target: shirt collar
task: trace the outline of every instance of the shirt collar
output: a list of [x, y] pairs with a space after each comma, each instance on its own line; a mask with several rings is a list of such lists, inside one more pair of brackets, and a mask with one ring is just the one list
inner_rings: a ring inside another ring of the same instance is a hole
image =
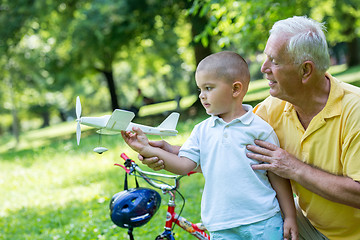
[[341, 82], [337, 79], [333, 77], [328, 73], [326, 73], [326, 76], [330, 81], [331, 86], [328, 100], [322, 112], [322, 114], [324, 118], [328, 118], [339, 115], [341, 114], [342, 106], [341, 99], [343, 98], [344, 94], [344, 90], [342, 86], [341, 87]]
[[216, 125], [216, 122], [221, 123], [228, 124], [241, 121], [244, 125], [249, 125], [252, 121], [254, 119], [253, 108], [251, 105], [246, 104], [242, 104], [243, 107], [246, 112], [246, 113], [238, 118], [232, 120], [231, 122], [227, 123], [224, 120], [217, 116], [211, 115], [210, 122], [211, 120], [211, 122], [210, 126], [213, 127]]

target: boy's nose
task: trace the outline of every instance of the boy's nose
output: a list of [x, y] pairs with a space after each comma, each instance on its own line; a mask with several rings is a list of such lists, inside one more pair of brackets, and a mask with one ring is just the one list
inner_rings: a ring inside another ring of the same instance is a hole
[[205, 98], [203, 93], [201, 91], [199, 94], [199, 98], [202, 99], [204, 99]]

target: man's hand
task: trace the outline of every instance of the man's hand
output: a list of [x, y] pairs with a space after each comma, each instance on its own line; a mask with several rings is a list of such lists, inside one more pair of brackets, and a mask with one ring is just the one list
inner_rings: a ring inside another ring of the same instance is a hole
[[[140, 154], [139, 153], [138, 158], [142, 163], [146, 165], [152, 169], [156, 171], [163, 169], [164, 169], [165, 166], [163, 160], [162, 160], [157, 157], [153, 157], [147, 158]], [[179, 151], [180, 147], [181, 146], [175, 146], [171, 145], [165, 141], [163, 140], [159, 141], [150, 141], [148, 142], [150, 146], [160, 148], [166, 151], [177, 155]]]
[[255, 140], [255, 145], [247, 145], [247, 149], [251, 151], [251, 153], [247, 153], [247, 157], [256, 160], [260, 162], [265, 162], [269, 164], [257, 164], [251, 166], [255, 170], [267, 170], [271, 171], [281, 177], [289, 179], [294, 179], [295, 174], [304, 164], [299, 160], [295, 157], [279, 147], [271, 143], [266, 142], [261, 140]]
[[269, 163], [270, 164], [256, 164], [251, 166], [255, 170], [268, 170], [276, 174], [281, 177], [294, 180], [310, 191], [315, 193], [322, 197], [334, 202], [336, 202], [360, 209], [360, 183], [348, 177], [344, 176], [335, 175], [318, 168], [313, 167], [302, 162], [292, 155], [277, 146], [267, 142], [259, 140], [255, 140], [256, 145], [248, 145], [247, 149], [253, 152], [247, 154], [248, 157], [257, 161]]

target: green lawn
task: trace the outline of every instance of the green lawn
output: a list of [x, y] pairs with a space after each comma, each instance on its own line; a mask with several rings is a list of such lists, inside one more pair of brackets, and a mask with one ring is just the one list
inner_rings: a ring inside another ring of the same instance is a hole
[[[74, 133], [75, 123], [67, 123], [39, 130], [25, 133], [22, 137], [22, 141], [18, 149], [8, 149], [12, 142], [9, 137], [4, 136], [0, 137], [0, 203], [0, 239], [12, 240], [27, 239], [127, 239], [127, 230], [116, 227], [109, 218], [109, 201], [116, 192], [123, 190], [124, 172], [112, 164], [121, 162], [120, 153], [125, 152], [131, 157], [136, 159], [137, 155], [126, 146], [119, 135], [102, 137], [102, 143], [111, 150], [101, 155], [92, 152], [93, 147], [98, 146], [98, 135], [92, 135], [93, 131], [86, 131], [83, 135], [80, 146], [77, 146]], [[200, 174], [184, 178], [182, 186], [180, 190], [187, 199], [184, 214], [194, 221], [199, 221], [200, 202], [203, 179]], [[163, 204], [155, 217], [145, 226], [134, 230], [135, 239], [154, 239], [157, 234], [163, 231], [163, 227], [165, 223], [167, 196], [161, 194]], [[178, 130], [184, 134], [165, 139], [174, 144], [179, 144], [184, 141], [196, 120], [179, 123]], [[188, 233], [176, 229], [180, 239], [188, 239]], [[140, 185], [146, 188], [147, 184], [141, 180]], [[183, 203], [179, 197], [177, 203], [180, 207]], [[131, 177], [131, 186], [135, 185]]]
[[[91, 150], [99, 144], [99, 139], [94, 130], [84, 129], [80, 146], [76, 146], [75, 133], [75, 122], [61, 124], [47, 128], [24, 133], [21, 137], [21, 141], [18, 147], [14, 149], [14, 140], [11, 136], [3, 135], [0, 139], [0, 239], [13, 240], [28, 239], [127, 239], [127, 230], [116, 227], [110, 220], [108, 206], [112, 195], [123, 189], [124, 172], [112, 164], [121, 162], [120, 153], [125, 152], [131, 157], [136, 159], [136, 154], [127, 147], [119, 135], [102, 137], [102, 144], [111, 150], [99, 156]], [[180, 190], [187, 200], [183, 215], [194, 221], [199, 221], [200, 203], [203, 179], [200, 174], [184, 178]], [[167, 196], [163, 196], [161, 208], [155, 217], [145, 226], [134, 230], [135, 239], [147, 240], [152, 239], [163, 230], [165, 219]], [[171, 144], [180, 144], [184, 142], [194, 125], [203, 119], [195, 118], [181, 121], [178, 125], [179, 136], [166, 138]], [[341, 80], [360, 85], [360, 67], [345, 70], [339, 67], [331, 72]], [[256, 100], [263, 98], [268, 93], [267, 80], [252, 81], [249, 91], [249, 97], [257, 95]], [[183, 99], [180, 105], [184, 108], [196, 100], [196, 96]], [[177, 227], [175, 231], [180, 239], [189, 239], [188, 233], [184, 232]], [[160, 111], [169, 111], [175, 106], [167, 107], [165, 103]], [[140, 110], [150, 113], [153, 106], [147, 106]], [[177, 203], [180, 207], [182, 203], [179, 197]], [[147, 186], [143, 181], [140, 186]]]

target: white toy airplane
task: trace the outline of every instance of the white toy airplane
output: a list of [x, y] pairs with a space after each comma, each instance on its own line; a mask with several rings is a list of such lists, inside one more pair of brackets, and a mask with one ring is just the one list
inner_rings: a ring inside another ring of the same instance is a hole
[[112, 115], [105, 115], [101, 117], [81, 117], [81, 105], [79, 95], [76, 99], [76, 105], [77, 127], [76, 131], [77, 139], [77, 143], [79, 146], [81, 135], [81, 129], [80, 124], [81, 124], [97, 128], [100, 130], [96, 131], [100, 134], [119, 134], [123, 130], [128, 131], [132, 131], [132, 127], [139, 127], [144, 133], [153, 135], [170, 136], [176, 136], [178, 132], [176, 129], [177, 122], [180, 114], [175, 112], [171, 113], [158, 127], [152, 127], [134, 123], [130, 121], [136, 116], [133, 112], [117, 109], [113, 111]]

